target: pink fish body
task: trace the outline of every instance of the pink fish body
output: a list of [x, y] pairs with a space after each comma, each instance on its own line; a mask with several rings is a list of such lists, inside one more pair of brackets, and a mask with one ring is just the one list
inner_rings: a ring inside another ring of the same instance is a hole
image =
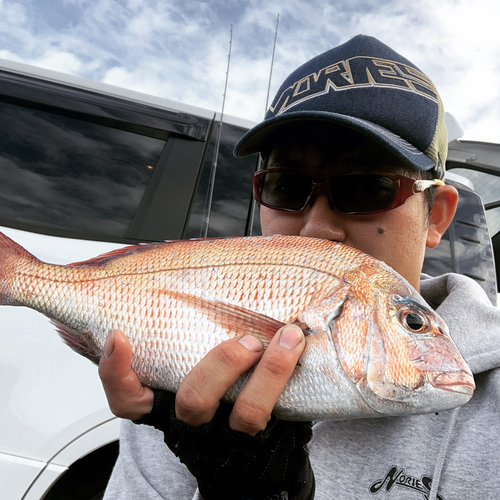
[[[79, 353], [97, 363], [101, 356], [107, 335], [114, 328], [121, 329], [129, 337], [133, 351], [133, 367], [144, 385], [175, 391], [187, 373], [210, 349], [227, 339], [250, 333], [260, 337], [266, 345], [283, 324], [296, 322], [306, 333], [306, 348], [275, 408], [277, 417], [292, 420], [332, 420], [426, 413], [446, 410], [467, 403], [475, 387], [471, 372], [449, 335], [445, 323], [404, 279], [383, 263], [353, 248], [325, 240], [290, 236], [214, 239], [167, 242], [128, 247], [87, 261], [63, 266], [43, 263], [0, 232], [0, 304], [28, 306], [51, 318], [64, 340]], [[226, 395], [227, 401], [234, 401], [251, 373], [241, 377]]]

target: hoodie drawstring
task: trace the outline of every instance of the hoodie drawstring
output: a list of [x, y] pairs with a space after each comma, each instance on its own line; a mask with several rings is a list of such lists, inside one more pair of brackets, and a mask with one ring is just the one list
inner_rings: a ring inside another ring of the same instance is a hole
[[448, 451], [457, 417], [461, 407], [458, 407], [450, 411], [450, 417], [445, 429], [443, 438], [436, 463], [433, 476], [431, 489], [429, 497], [429, 500], [437, 500], [438, 489], [446, 457]]

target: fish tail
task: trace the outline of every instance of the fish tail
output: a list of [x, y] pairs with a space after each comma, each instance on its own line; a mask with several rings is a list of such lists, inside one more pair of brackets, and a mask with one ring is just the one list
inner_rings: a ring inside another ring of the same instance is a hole
[[22, 266], [30, 263], [38, 262], [38, 259], [18, 244], [4, 234], [0, 232], [0, 305], [19, 305], [13, 296], [12, 287], [16, 272]]

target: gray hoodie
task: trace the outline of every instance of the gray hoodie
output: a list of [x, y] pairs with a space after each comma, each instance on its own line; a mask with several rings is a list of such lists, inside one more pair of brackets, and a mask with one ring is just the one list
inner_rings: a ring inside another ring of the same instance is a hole
[[[492, 306], [481, 288], [471, 279], [459, 275], [449, 274], [436, 278], [422, 277], [421, 294], [448, 324], [451, 335], [473, 371], [477, 388], [471, 401], [461, 408], [435, 414], [406, 417], [365, 419], [316, 423], [310, 447], [311, 462], [316, 478], [316, 500], [378, 499], [413, 500], [500, 499], [500, 310]], [[197, 498], [196, 481], [163, 443], [163, 434], [155, 429], [123, 421], [119, 457], [103, 500], [154, 499], [190, 500]]]

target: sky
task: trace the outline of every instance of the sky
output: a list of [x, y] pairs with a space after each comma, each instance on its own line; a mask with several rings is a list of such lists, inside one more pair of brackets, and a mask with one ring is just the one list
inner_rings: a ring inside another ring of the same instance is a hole
[[277, 19], [280, 15], [270, 90], [270, 100], [289, 73], [309, 59], [361, 33], [376, 37], [409, 59], [433, 80], [441, 95], [446, 110], [454, 115], [464, 130], [463, 139], [500, 143], [500, 38], [497, 27], [500, 10], [497, 0], [275, 0], [222, 1], [217, 0], [0, 0], [0, 58], [29, 64], [119, 86], [217, 111], [222, 109], [230, 48], [231, 52], [223, 113], [260, 122], [265, 113]]

